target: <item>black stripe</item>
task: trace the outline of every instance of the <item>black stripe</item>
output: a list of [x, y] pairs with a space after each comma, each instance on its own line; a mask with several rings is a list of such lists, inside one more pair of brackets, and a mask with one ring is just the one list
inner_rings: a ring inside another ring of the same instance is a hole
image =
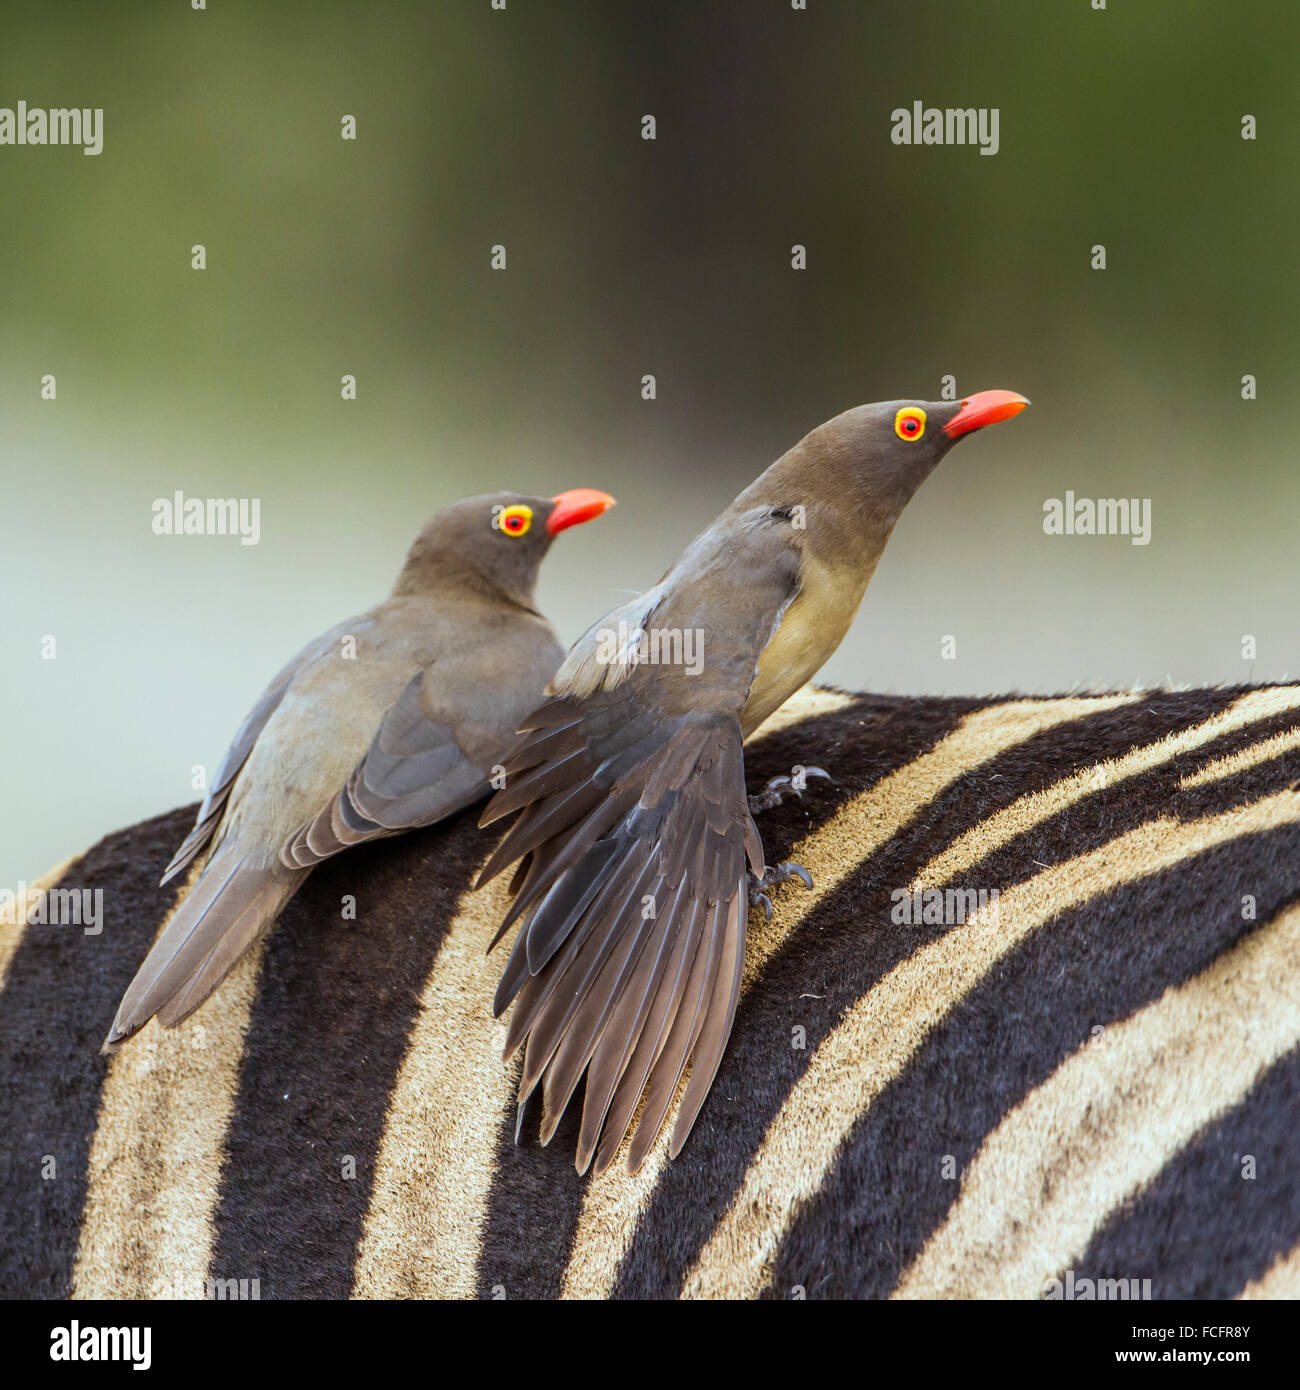
[[[103, 891], [104, 926], [100, 935], [86, 935], [79, 926], [29, 925], [12, 959], [0, 1000], [0, 1222], [0, 1296], [15, 1298], [64, 1298], [71, 1290], [87, 1188], [87, 1165], [109, 1061], [97, 1053], [123, 993], [175, 899], [177, 888], [156, 886], [166, 864], [192, 823], [195, 807], [151, 819], [103, 839], [69, 870], [61, 886]], [[43, 1164], [52, 1158], [55, 1177], [43, 1178]]]
[[[772, 1292], [781, 1297], [796, 1283], [830, 1296], [885, 1297], [946, 1216], [959, 1193], [959, 1176], [1001, 1119], [1091, 1038], [1094, 1027], [1118, 1022], [1198, 972], [1243, 935], [1239, 893], [1259, 887], [1269, 912], [1279, 906], [1280, 889], [1263, 886], [1278, 855], [1300, 853], [1300, 827], [1290, 827], [1227, 845], [1064, 913], [1015, 948], [931, 1035], [855, 1127], [816, 1198], [801, 1212], [776, 1261]], [[940, 1164], [947, 1154], [955, 1160], [956, 1176], [945, 1179]]]
[[[259, 1280], [261, 1298], [346, 1297], [351, 1293], [355, 1261], [371, 1196], [386, 1110], [418, 1012], [421, 993], [439, 946], [482, 857], [483, 839], [473, 810], [431, 829], [349, 850], [318, 868], [285, 910], [269, 941], [247, 1035], [223, 1166], [211, 1277]], [[357, 920], [346, 924], [341, 917], [344, 894], [356, 896]], [[344, 1177], [344, 1159], [354, 1159], [356, 1178]]]
[[[518, 1146], [514, 1143], [515, 1109], [510, 1105], [496, 1140], [496, 1165], [489, 1191], [482, 1246], [477, 1267], [478, 1296], [553, 1300], [560, 1295], [570, 1244], [581, 1212], [585, 1182], [575, 1173], [574, 1154], [578, 1140], [581, 1088], [560, 1122], [548, 1146], [540, 1147], [536, 1138], [541, 1106], [535, 1097], [527, 1108]], [[519, 1061], [512, 1068], [517, 1078]]]
[[[1098, 1231], [1079, 1262], [1075, 1276], [1149, 1278], [1154, 1298], [1224, 1299], [1236, 1296], [1246, 1284], [1264, 1275], [1276, 1259], [1300, 1243], [1300, 1123], [1300, 1051], [1298, 1047], [1272, 1065], [1242, 1100], [1173, 1157], [1153, 1183]], [[1246, 1155], [1253, 1157], [1255, 1177], [1244, 1178]]]

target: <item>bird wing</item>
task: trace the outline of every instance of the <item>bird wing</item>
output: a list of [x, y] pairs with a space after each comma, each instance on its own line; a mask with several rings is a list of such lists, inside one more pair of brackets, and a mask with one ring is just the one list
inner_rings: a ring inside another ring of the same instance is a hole
[[[597, 680], [597, 643], [606, 642], [606, 655], [628, 645], [618, 630], [595, 626], [569, 656], [553, 682], [554, 697], [525, 721], [521, 740], [503, 761], [507, 782], [483, 814], [484, 825], [518, 810], [519, 816], [482, 871], [480, 884], [523, 857], [515, 897], [496, 939], [523, 918], [493, 1004], [498, 1016], [514, 1001], [506, 1055], [526, 1043], [519, 1091], [521, 1104], [540, 1082], [543, 1096], [542, 1142], [548, 1142], [585, 1071], [587, 1078], [577, 1156], [577, 1169], [609, 1166], [645, 1097], [627, 1163], [635, 1171], [661, 1128], [688, 1060], [692, 1067], [670, 1148], [678, 1153], [711, 1086], [733, 1023], [743, 967], [749, 872], [761, 873], [764, 852], [746, 800], [740, 714], [762, 652], [798, 587], [798, 556], [788, 526], [762, 512], [699, 539], [641, 609], [648, 626], [648, 661], [614, 662], [616, 669]], [[703, 640], [700, 665], [654, 663], [655, 645], [692, 630]]]
[[490, 774], [526, 711], [532, 708], [563, 654], [550, 626], [529, 616], [502, 623], [490, 636], [445, 654], [414, 674], [381, 721], [369, 748], [332, 799], [287, 839], [280, 852], [281, 863], [290, 868], [307, 868], [351, 845], [432, 824], [485, 797], [491, 789]]
[[433, 667], [413, 675], [397, 702], [385, 715], [368, 750], [333, 799], [287, 841], [279, 854], [286, 867], [307, 868], [353, 844], [433, 823], [482, 798], [490, 788], [488, 773], [467, 755], [452, 724], [427, 715], [423, 698]]
[[[372, 665], [387, 690], [371, 705], [355, 683], [341, 723], [337, 702], [340, 678], [333, 653], [340, 635], [376, 631], [376, 610], [338, 625], [309, 645], [275, 678], [237, 735], [200, 813], [189, 858], [219, 829], [201, 876], [174, 913], [127, 989], [104, 1048], [110, 1050], [156, 1015], [163, 1026], [174, 1026], [196, 1009], [271, 924], [319, 859], [349, 843], [436, 820], [487, 794], [487, 771], [562, 656], [553, 632], [537, 615], [501, 613], [467, 645], [461, 633], [442, 659], [429, 659], [429, 636], [389, 652], [387, 666]], [[360, 737], [379, 724], [368, 750], [325, 809], [285, 839], [286, 826], [274, 820], [292, 800], [282, 784], [302, 764], [302, 781], [327, 761], [339, 777], [351, 759], [338, 748], [348, 745], [360, 709], [383, 710], [395, 688], [402, 692], [383, 715], [366, 714]], [[413, 652], [423, 653], [421, 667], [408, 680], [404, 663]], [[220, 829], [227, 812], [243, 824]], [[297, 708], [285, 702], [291, 690], [300, 699]], [[287, 716], [290, 732], [276, 726]]]
[[319, 643], [313, 643], [294, 657], [273, 679], [237, 731], [202, 802], [193, 827], [165, 869], [160, 885], [165, 885], [189, 865], [210, 840], [220, 822], [237, 776], [247, 760], [257, 739], [280, 704], [302, 664], [315, 650]]

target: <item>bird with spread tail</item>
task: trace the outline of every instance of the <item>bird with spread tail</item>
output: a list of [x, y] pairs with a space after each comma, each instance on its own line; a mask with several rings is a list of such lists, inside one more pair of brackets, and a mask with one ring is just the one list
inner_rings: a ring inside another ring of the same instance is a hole
[[492, 770], [563, 658], [563, 647], [533, 601], [539, 566], [557, 533], [604, 513], [615, 499], [585, 487], [547, 499], [505, 492], [462, 500], [439, 512], [423, 527], [387, 600], [318, 636], [278, 673], [238, 730], [199, 811], [195, 826], [164, 872], [165, 885], [207, 848], [203, 872], [161, 933], [126, 991], [102, 1050], [109, 1052], [156, 1015], [163, 1026], [175, 1026], [193, 1012], [270, 926], [316, 864], [350, 846], [437, 822], [488, 795]]
[[[1019, 413], [1029, 402], [1012, 391], [983, 391], [958, 402], [897, 401], [856, 407], [820, 425], [768, 468], [695, 540], [656, 586], [599, 621], [574, 645], [503, 763], [507, 779], [481, 816], [482, 826], [519, 813], [480, 875], [480, 885], [516, 861], [513, 901], [492, 944], [523, 919], [493, 1002], [498, 1017], [513, 1003], [506, 1043], [507, 1058], [524, 1045], [518, 1108], [542, 1084], [541, 1142], [548, 1142], [585, 1073], [576, 1167], [604, 1172], [629, 1133], [628, 1169], [636, 1171], [663, 1125], [687, 1063], [691, 1066], [669, 1148], [677, 1156], [711, 1087], [732, 1028], [742, 978], [748, 912], [776, 882], [810, 877], [795, 864], [767, 868], [753, 815], [775, 799], [746, 795], [742, 741], [823, 665], [843, 640], [903, 507], [949, 449], [966, 435]], [[688, 664], [661, 657], [686, 648], [688, 633], [702, 642], [702, 659]]]

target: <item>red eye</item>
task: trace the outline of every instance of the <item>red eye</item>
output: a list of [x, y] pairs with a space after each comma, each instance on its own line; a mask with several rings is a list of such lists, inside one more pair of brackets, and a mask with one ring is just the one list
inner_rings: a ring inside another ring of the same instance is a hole
[[517, 537], [523, 535], [529, 530], [533, 516], [531, 508], [523, 504], [516, 504], [502, 509], [494, 519], [494, 524], [506, 534]]
[[918, 407], [905, 407], [898, 411], [895, 420], [895, 430], [898, 436], [905, 440], [915, 440], [922, 436], [925, 428], [926, 418], [925, 411]]

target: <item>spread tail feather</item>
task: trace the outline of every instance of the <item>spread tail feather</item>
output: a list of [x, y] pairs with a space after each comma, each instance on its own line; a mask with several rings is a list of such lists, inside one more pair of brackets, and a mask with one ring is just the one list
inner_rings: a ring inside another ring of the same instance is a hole
[[598, 704], [589, 713], [588, 744], [577, 755], [553, 738], [552, 727], [570, 728], [556, 713], [510, 755], [517, 766], [533, 765], [525, 786], [512, 784], [487, 808], [486, 824], [504, 804], [520, 814], [480, 876], [485, 880], [527, 852], [532, 858], [502, 929], [523, 918], [494, 1001], [497, 1016], [513, 1005], [505, 1053], [525, 1047], [518, 1088], [521, 1104], [540, 1084], [543, 1103], [540, 1139], [548, 1142], [586, 1074], [576, 1168], [605, 1170], [629, 1132], [628, 1166], [635, 1172], [663, 1126], [685, 1069], [691, 1069], [670, 1148], [678, 1153], [714, 1080], [734, 1020], [743, 966], [748, 910], [747, 875], [762, 873], [763, 852], [745, 794], [741, 727], [726, 713], [687, 714], [658, 724], [648, 736], [634, 717], [601, 727], [607, 711]]

